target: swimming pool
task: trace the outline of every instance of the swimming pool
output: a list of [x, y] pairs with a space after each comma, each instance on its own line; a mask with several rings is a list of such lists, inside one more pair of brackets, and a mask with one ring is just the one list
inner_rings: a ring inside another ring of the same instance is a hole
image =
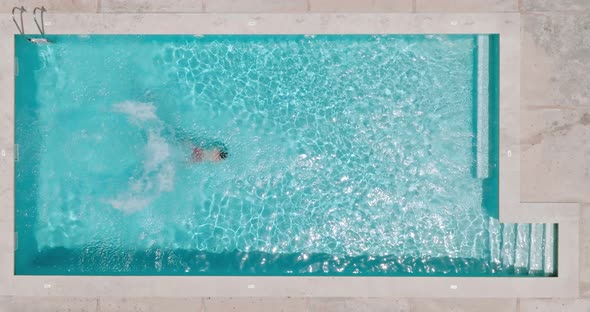
[[[52, 36], [53, 45], [35, 46], [17, 38], [18, 74], [16, 81], [16, 141], [19, 145], [16, 167], [16, 228], [19, 243], [15, 258], [17, 274], [228, 275], [536, 275], [553, 274], [553, 226], [520, 224], [498, 225], [497, 37], [493, 36], [459, 35], [437, 36], [337, 36]], [[186, 142], [198, 137], [223, 142], [229, 149], [229, 159], [218, 163], [191, 163]]]

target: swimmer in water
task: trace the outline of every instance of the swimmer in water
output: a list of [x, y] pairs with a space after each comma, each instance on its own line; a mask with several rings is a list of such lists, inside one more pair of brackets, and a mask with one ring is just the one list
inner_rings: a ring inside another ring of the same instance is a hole
[[187, 155], [191, 163], [219, 162], [228, 158], [229, 156], [229, 152], [227, 146], [221, 141], [209, 138], [198, 137], [191, 134], [191, 133], [181, 129], [175, 129], [174, 134], [173, 134], [175, 138], [188, 148]]
[[228, 157], [228, 153], [226, 149], [222, 147], [214, 147], [209, 149], [200, 147], [193, 147], [192, 152], [191, 159], [193, 163], [202, 162], [218, 162], [224, 160]]

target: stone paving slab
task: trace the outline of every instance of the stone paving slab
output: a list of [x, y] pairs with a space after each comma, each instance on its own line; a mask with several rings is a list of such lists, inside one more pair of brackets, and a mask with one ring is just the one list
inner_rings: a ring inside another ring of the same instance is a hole
[[314, 299], [304, 298], [173, 298], [84, 298], [62, 297], [47, 298], [41, 297], [0, 297], [0, 312], [60, 312], [64, 311], [77, 312], [158, 312], [166, 311], [175, 312], [221, 312], [228, 311], [251, 312], [307, 312], [338, 312], [342, 311], [361, 312], [428, 312], [432, 311], [441, 312], [451, 311], [458, 312], [464, 311], [493, 312], [517, 312], [517, 299], [446, 299], [442, 300], [422, 299], [382, 299], [360, 298], [318, 298]]
[[205, 310], [202, 298], [128, 298], [101, 298], [97, 299], [96, 312], [169, 312], [190, 312], [213, 311], [222, 311], [213, 309]]
[[522, 109], [521, 114], [521, 201], [526, 202], [590, 202], [590, 109]]
[[38, 6], [44, 6], [50, 12], [90, 12], [97, 13], [97, 0], [0, 0], [0, 13], [10, 13], [14, 6], [24, 6], [32, 14], [33, 9]]
[[[414, 0], [372, 0], [368, 1], [350, 0], [1, 0], [0, 5], [0, 12], [10, 12], [12, 7], [24, 5], [31, 8], [43, 5], [51, 12], [169, 12], [181, 12], [185, 13], [196, 12], [238, 12], [242, 13], [259, 12], [271, 13], [276, 12], [338, 12], [411, 12], [415, 9], [419, 12], [519, 12], [518, 0]], [[589, 9], [586, 0], [568, 0], [563, 4], [555, 4], [549, 0], [536, 0], [540, 3], [529, 0], [528, 8], [533, 11], [545, 8], [567, 8], [580, 10]]]
[[201, 311], [211, 312], [218, 311], [229, 311], [252, 312], [279, 311], [286, 312], [297, 312], [308, 311], [308, 301], [304, 298], [203, 298], [203, 308]]
[[533, 11], [537, 12], [548, 11], [590, 11], [590, 1], [586, 0], [522, 0], [522, 7], [523, 11]]
[[519, 312], [559, 312], [563, 311], [568, 312], [586, 312], [590, 311], [590, 300], [562, 299], [521, 299], [519, 305]]
[[518, 0], [416, 0], [416, 12], [519, 12], [518, 4]]
[[470, 311], [487, 312], [513, 312], [517, 311], [517, 299], [478, 299], [412, 299], [410, 302], [412, 307], [412, 311], [429, 312], [466, 312]]
[[121, 13], [154, 12], [170, 13], [175, 12], [189, 13], [202, 12], [204, 7], [203, 0], [126, 0], [97, 0], [99, 12], [117, 12]]
[[590, 112], [590, 88], [587, 82], [588, 73], [590, 69], [590, 31], [590, 14], [544, 14], [526, 14], [522, 16], [522, 33], [521, 50], [522, 54], [521, 75], [521, 200], [540, 202], [590, 202]]
[[580, 296], [586, 298], [590, 298], [590, 203], [582, 206], [581, 210], [580, 231], [580, 272], [579, 270], [580, 278]]
[[382, 13], [389, 12], [412, 12], [413, 8], [413, 0], [374, 0], [370, 1], [348, 0], [309, 0], [309, 8], [310, 12], [357, 12], [361, 13], [370, 12], [378, 12]]
[[522, 62], [521, 66], [522, 70], [521, 88], [522, 92], [522, 105], [527, 106], [555, 108], [584, 107], [590, 107], [590, 88], [588, 84], [588, 74], [590, 70], [590, 20], [590, 14], [525, 14], [521, 16], [522, 30]]
[[404, 299], [373, 299], [351, 298], [327, 298], [323, 299], [310, 299], [307, 312], [328, 312], [351, 311], [361, 311], [384, 312], [406, 312], [413, 311], [408, 300]]
[[0, 297], [0, 312], [61, 312], [65, 311], [78, 312], [97, 312], [98, 299], [94, 298], [55, 298], [33, 297]]
[[308, 9], [308, 4], [307, 0], [202, 0], [206, 2], [204, 6], [206, 12], [222, 13], [254, 13], [285, 13], [289, 12], [293, 13], [298, 12], [306, 12]]

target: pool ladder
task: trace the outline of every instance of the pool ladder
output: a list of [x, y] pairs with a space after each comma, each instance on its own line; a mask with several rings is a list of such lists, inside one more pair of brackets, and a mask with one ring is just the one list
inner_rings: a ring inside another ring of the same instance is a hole
[[[33, 43], [38, 44], [50, 44], [49, 40], [45, 38], [44, 21], [44, 13], [47, 12], [43, 5], [40, 7], [35, 7], [33, 10], [33, 18], [36, 25], [42, 37], [37, 37], [27, 38], [27, 40]], [[27, 11], [24, 6], [19, 7], [13, 7], [12, 12], [12, 17], [13, 21], [19, 32], [23, 36], [25, 36], [24, 28], [23, 15]], [[20, 25], [16, 18], [14, 13], [19, 10]], [[40, 17], [41, 23], [40, 25], [37, 19], [37, 12], [40, 12]]]

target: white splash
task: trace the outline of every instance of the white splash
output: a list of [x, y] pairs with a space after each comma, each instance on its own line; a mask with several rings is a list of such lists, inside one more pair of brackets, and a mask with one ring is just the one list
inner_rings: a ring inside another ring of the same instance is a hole
[[150, 120], [158, 120], [156, 113], [156, 107], [151, 103], [146, 103], [130, 101], [126, 101], [114, 105], [113, 108], [114, 111], [126, 114], [135, 122], [141, 121], [142, 122]]
[[146, 153], [145, 169], [149, 172], [155, 171], [159, 166], [169, 158], [170, 154], [170, 149], [169, 145], [164, 138], [160, 136], [160, 131], [154, 130], [150, 130], [148, 134], [148, 140], [145, 151]]
[[107, 202], [113, 206], [113, 208], [123, 211], [127, 213], [131, 213], [145, 208], [152, 202], [153, 198], [142, 198], [136, 197], [132, 195], [126, 196], [120, 196], [116, 199], [112, 199]]
[[164, 192], [171, 192], [174, 188], [175, 168], [171, 158], [171, 146], [162, 135], [163, 123], [157, 116], [155, 106], [151, 103], [145, 103], [129, 101], [124, 102], [113, 105], [113, 110], [127, 115], [131, 121], [139, 127], [138, 131], [142, 131], [147, 133], [147, 140], [144, 151], [143, 165], [143, 169], [141, 173], [138, 177], [130, 177], [128, 181], [128, 188], [119, 194], [114, 198], [106, 200], [113, 208], [129, 213], [141, 210], [146, 208]]
[[170, 163], [165, 163], [161, 168], [157, 175], [158, 187], [160, 192], [171, 192], [174, 188], [175, 167]]

